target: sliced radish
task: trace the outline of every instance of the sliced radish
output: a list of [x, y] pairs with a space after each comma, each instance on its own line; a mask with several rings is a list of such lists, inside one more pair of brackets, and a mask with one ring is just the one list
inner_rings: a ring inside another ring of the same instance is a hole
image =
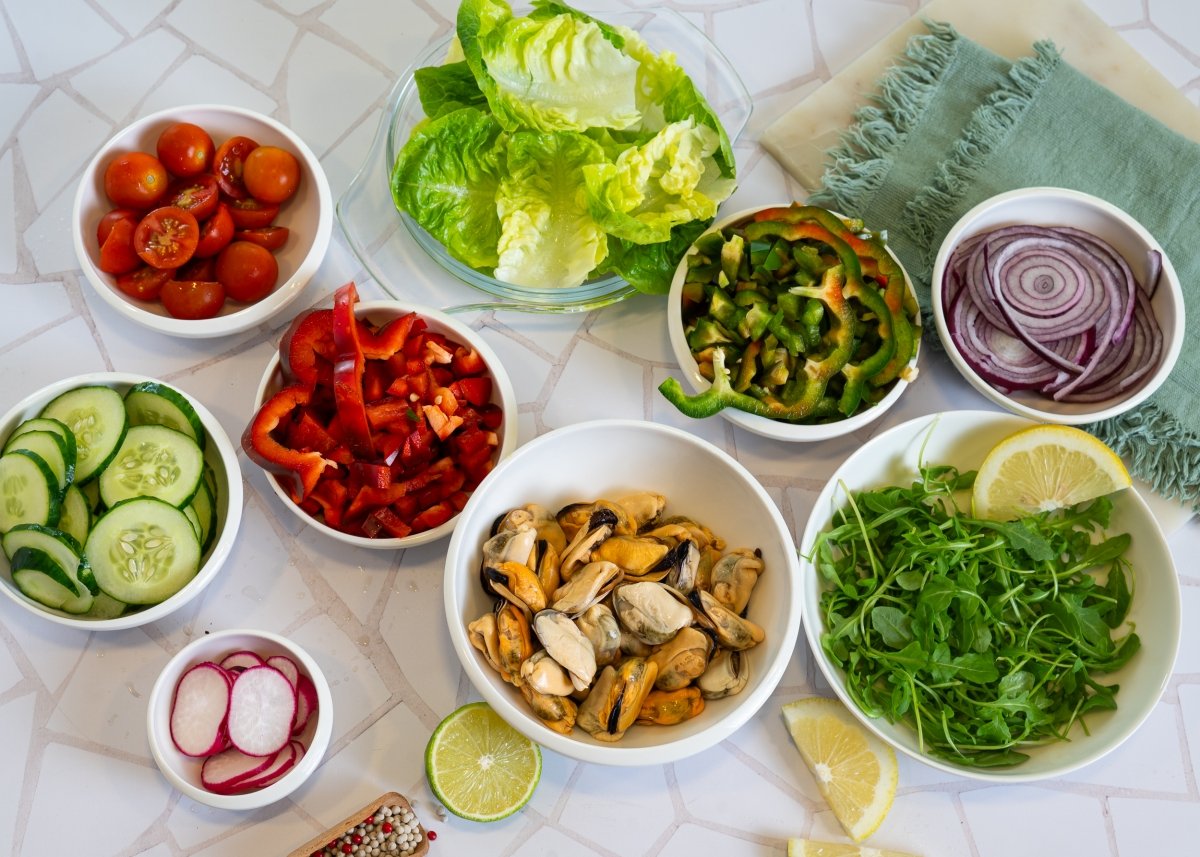
[[289, 657], [281, 655], [277, 655], [266, 658], [266, 664], [275, 668], [284, 674], [295, 688], [298, 683], [299, 669], [296, 663]]
[[260, 774], [270, 766], [274, 757], [265, 757], [249, 756], [236, 749], [231, 748], [207, 758], [201, 767], [201, 783], [206, 789], [217, 791], [230, 788], [233, 784]]
[[265, 756], [274, 754], [288, 745], [296, 709], [296, 693], [291, 683], [284, 674], [272, 666], [263, 665], [248, 668], [239, 673], [229, 694], [228, 715], [228, 732], [232, 746], [251, 756]]
[[292, 769], [303, 754], [303, 747], [292, 741], [271, 757], [271, 764], [260, 773], [252, 776], [240, 782], [235, 786], [240, 790], [258, 789], [271, 785]]
[[232, 695], [231, 685], [224, 670], [216, 663], [204, 662], [188, 669], [181, 677], [176, 687], [170, 715], [170, 735], [177, 749], [188, 756], [198, 757], [220, 752], [226, 744], [225, 721], [230, 708]]
[[226, 656], [219, 664], [225, 669], [236, 673], [253, 666], [260, 666], [265, 662], [259, 655], [252, 651], [244, 650], [238, 651]]
[[295, 719], [292, 729], [292, 735], [299, 735], [305, 728], [310, 718], [317, 708], [317, 694], [315, 686], [311, 679], [306, 674], [300, 674], [297, 683], [297, 707]]

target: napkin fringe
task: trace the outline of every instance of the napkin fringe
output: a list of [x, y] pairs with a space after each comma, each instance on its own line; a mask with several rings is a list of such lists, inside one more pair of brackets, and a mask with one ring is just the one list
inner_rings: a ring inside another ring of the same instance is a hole
[[1088, 431], [1110, 446], [1119, 455], [1128, 462], [1131, 473], [1149, 483], [1160, 496], [1181, 501], [1200, 514], [1200, 438], [1177, 419], [1150, 401], [1129, 412], [1107, 420], [1085, 426]]
[[951, 25], [940, 22], [924, 21], [930, 34], [913, 36], [908, 41], [902, 59], [886, 71], [877, 84], [878, 90], [872, 97], [874, 104], [862, 107], [855, 112], [852, 124], [828, 155], [830, 160], [822, 179], [822, 188], [810, 195], [809, 202], [849, 214], [861, 209], [864, 198], [881, 186], [893, 164], [892, 156], [924, 114], [926, 108], [936, 93], [941, 79], [957, 54], [960, 37]]
[[1048, 40], [1034, 43], [1034, 54], [1014, 62], [1008, 73], [1008, 81], [990, 94], [972, 115], [947, 159], [940, 164], [931, 183], [916, 194], [906, 205], [905, 229], [921, 249], [923, 267], [931, 268], [940, 244], [940, 237], [945, 234], [947, 213], [962, 210], [962, 198], [974, 185], [974, 179], [993, 152], [1001, 148], [1027, 108], [1036, 100], [1039, 90], [1062, 60], [1057, 48]]

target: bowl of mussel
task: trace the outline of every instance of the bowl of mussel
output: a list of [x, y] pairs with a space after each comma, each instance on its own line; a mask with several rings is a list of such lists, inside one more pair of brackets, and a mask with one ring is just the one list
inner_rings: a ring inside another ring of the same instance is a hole
[[776, 504], [749, 471], [717, 447], [677, 428], [640, 421], [598, 420], [553, 430], [519, 448], [484, 479], [463, 510], [448, 547], [444, 586], [448, 626], [456, 652], [477, 692], [512, 726], [549, 749], [583, 761], [626, 766], [668, 763], [693, 755], [725, 739], [754, 715], [776, 686], [795, 648], [801, 613], [797, 550]]

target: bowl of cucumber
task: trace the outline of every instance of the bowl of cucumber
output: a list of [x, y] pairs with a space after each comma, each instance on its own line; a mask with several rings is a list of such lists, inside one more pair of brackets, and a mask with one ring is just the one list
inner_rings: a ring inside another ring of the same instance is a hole
[[94, 373], [63, 379], [18, 402], [0, 420], [0, 592], [12, 602], [51, 621], [88, 630], [116, 630], [138, 626], [162, 618], [195, 597], [212, 581], [229, 555], [240, 523], [243, 500], [236, 450], [215, 417], [193, 397], [156, 379], [125, 373]]

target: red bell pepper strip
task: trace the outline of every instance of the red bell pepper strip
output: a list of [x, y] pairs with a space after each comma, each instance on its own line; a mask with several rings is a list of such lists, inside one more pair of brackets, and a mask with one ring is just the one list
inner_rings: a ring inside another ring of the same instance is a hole
[[352, 281], [337, 290], [334, 297], [333, 322], [333, 336], [337, 354], [333, 369], [334, 395], [342, 430], [349, 446], [356, 455], [369, 459], [374, 457], [373, 441], [364, 406], [363, 390], [364, 358], [359, 342], [354, 307], [358, 300], [357, 291]]
[[283, 445], [272, 434], [278, 426], [298, 408], [307, 404], [312, 396], [312, 390], [302, 385], [294, 385], [284, 388], [275, 394], [262, 405], [243, 434], [242, 445], [248, 456], [267, 471], [291, 478], [292, 485], [290, 494], [298, 504], [310, 493], [327, 466], [337, 467], [336, 463], [323, 456], [320, 452], [295, 450]]
[[360, 344], [364, 355], [367, 359], [380, 360], [387, 360], [402, 350], [410, 335], [424, 329], [426, 325], [413, 311], [405, 315], [390, 321], [378, 330], [372, 330], [369, 325], [360, 324], [359, 331]]
[[332, 311], [322, 309], [303, 313], [295, 318], [282, 338], [280, 344], [280, 357], [285, 374], [297, 382], [311, 387], [320, 382], [328, 384], [332, 377], [332, 364], [336, 357], [336, 349], [333, 338]]

